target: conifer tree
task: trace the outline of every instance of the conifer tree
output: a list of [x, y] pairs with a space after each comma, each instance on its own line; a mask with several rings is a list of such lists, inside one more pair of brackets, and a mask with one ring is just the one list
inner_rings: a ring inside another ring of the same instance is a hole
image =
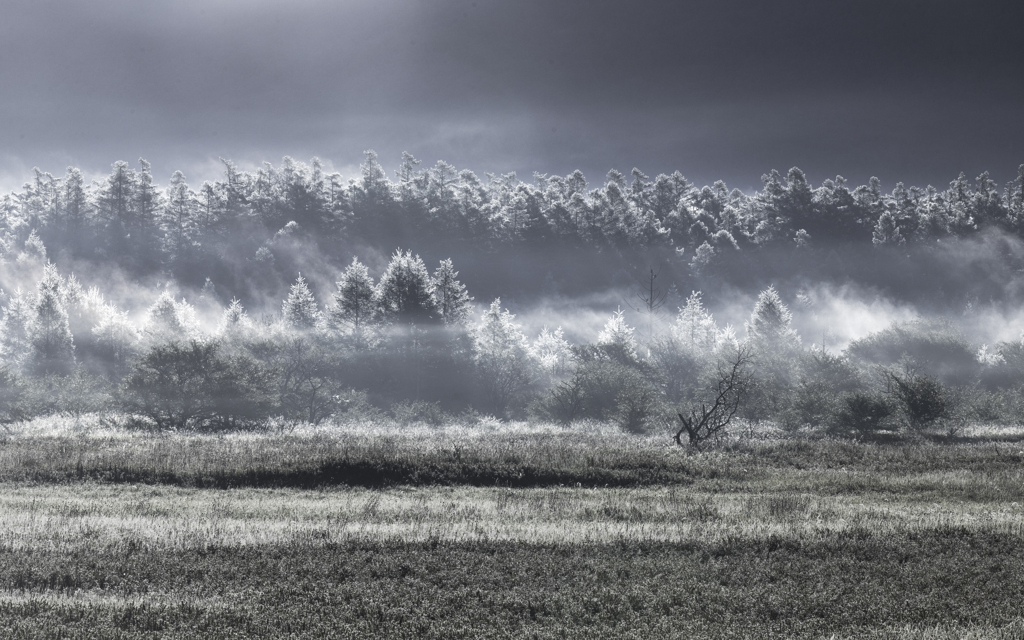
[[607, 322], [598, 337], [597, 344], [605, 349], [615, 357], [631, 360], [635, 360], [637, 356], [637, 344], [633, 335], [634, 329], [626, 324], [623, 309], [618, 309]]
[[246, 332], [251, 329], [252, 323], [245, 309], [238, 298], [233, 298], [229, 306], [223, 313], [219, 331], [220, 335], [229, 341], [242, 336]]
[[468, 295], [465, 285], [457, 280], [458, 272], [454, 270], [451, 258], [442, 261], [433, 274], [433, 292], [440, 312], [446, 325], [455, 326], [464, 324], [468, 318], [473, 297]]
[[318, 329], [322, 324], [323, 318], [316, 301], [304, 278], [300, 274], [291, 288], [287, 299], [282, 304], [282, 316], [286, 326], [303, 331]]
[[82, 239], [78, 236], [84, 231], [88, 213], [88, 204], [83, 177], [80, 170], [74, 167], [68, 167], [63, 183], [64, 193], [63, 197], [65, 206], [65, 220], [70, 243], [74, 247], [79, 247]]
[[800, 358], [800, 338], [791, 326], [792, 315], [774, 288], [771, 287], [760, 294], [750, 319], [746, 324], [748, 337], [747, 341], [754, 369], [754, 382], [752, 393], [751, 409], [763, 413], [757, 417], [777, 414], [783, 406], [799, 372]]
[[800, 338], [790, 326], [792, 319], [792, 315], [773, 286], [760, 293], [750, 319], [745, 325], [751, 345], [757, 351], [769, 351], [778, 352], [800, 348]]
[[105, 374], [114, 379], [119, 379], [127, 373], [133, 361], [139, 353], [142, 334], [130, 320], [127, 312], [120, 311], [113, 305], [107, 304], [102, 307], [99, 320], [91, 330], [95, 342], [97, 355], [106, 367]]
[[694, 255], [689, 264], [691, 271], [695, 274], [700, 274], [705, 272], [711, 264], [716, 254], [715, 248], [705, 241], [696, 249]]
[[872, 242], [875, 246], [890, 245], [896, 246], [904, 244], [905, 240], [901, 232], [901, 228], [897, 225], [894, 217], [889, 211], [885, 211], [879, 218], [874, 228], [872, 236]]
[[159, 223], [158, 218], [162, 203], [162, 195], [153, 183], [150, 163], [144, 159], [139, 158], [140, 169], [137, 173], [133, 200], [134, 222], [131, 232], [134, 248], [137, 255], [136, 264], [146, 268], [152, 268], [157, 266], [159, 258]]
[[43, 267], [47, 262], [47, 251], [45, 245], [34, 228], [23, 243], [23, 249], [17, 260], [22, 263], [35, 263]]
[[709, 358], [713, 353], [718, 343], [719, 337], [719, 331], [712, 315], [704, 306], [701, 299], [702, 293], [695, 291], [687, 298], [685, 306], [680, 309], [675, 322], [672, 327], [672, 335], [680, 344], [684, 350], [693, 356], [702, 359]]
[[476, 329], [475, 336], [478, 369], [482, 386], [492, 409], [501, 415], [509, 410], [522, 395], [533, 380], [535, 363], [529, 348], [529, 344], [519, 325], [513, 322], [515, 316], [506, 310], [502, 310], [500, 300], [496, 298]]
[[19, 370], [29, 352], [30, 347], [29, 334], [29, 326], [31, 319], [31, 303], [25, 294], [18, 288], [8, 298], [8, 304], [3, 308], [3, 312], [0, 318], [0, 361], [14, 370]]
[[199, 328], [194, 308], [183, 299], [178, 303], [169, 292], [165, 290], [148, 310], [144, 326], [144, 333], [150, 343], [157, 344], [185, 341], [198, 338]]
[[432, 291], [433, 285], [430, 275], [421, 258], [409, 252], [396, 251], [377, 285], [375, 292], [375, 299], [378, 310], [385, 321], [406, 324], [435, 324], [442, 318]]
[[164, 211], [162, 226], [164, 232], [165, 248], [173, 265], [187, 259], [195, 242], [197, 223], [198, 199], [195, 193], [189, 188], [184, 175], [181, 171], [175, 171], [171, 179], [168, 191], [168, 201]]
[[545, 326], [533, 345], [532, 350], [541, 370], [549, 376], [554, 377], [562, 376], [568, 372], [572, 353], [568, 342], [564, 338], [563, 330], [559, 326], [555, 331], [551, 331]]
[[108, 250], [119, 255], [129, 255], [128, 239], [134, 227], [134, 212], [136, 177], [135, 173], [125, 161], [119, 161], [113, 164], [111, 173], [100, 187], [96, 197], [97, 213], [106, 228], [107, 239], [109, 244]]
[[337, 290], [333, 297], [334, 303], [329, 312], [329, 321], [333, 329], [349, 332], [357, 347], [365, 346], [368, 332], [374, 320], [375, 311], [374, 284], [366, 266], [354, 257], [352, 263], [346, 268], [337, 284]]
[[39, 283], [31, 319], [28, 328], [28, 338], [31, 346], [27, 368], [29, 372], [35, 375], [57, 374], [62, 375], [70, 374], [75, 366], [74, 344], [67, 311], [61, 297], [61, 279], [52, 265], [48, 265], [44, 277]]

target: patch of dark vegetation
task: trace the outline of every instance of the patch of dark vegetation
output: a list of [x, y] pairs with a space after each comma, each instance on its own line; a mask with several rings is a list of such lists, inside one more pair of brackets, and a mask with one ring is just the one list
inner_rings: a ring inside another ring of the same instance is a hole
[[525, 487], [576, 485], [594, 487], [615, 487], [690, 484], [694, 473], [684, 455], [666, 455], [662, 446], [623, 447], [619, 437], [595, 446], [587, 436], [496, 437], [490, 440], [449, 443], [441, 446], [424, 446], [411, 439], [363, 438], [354, 443], [342, 438], [314, 438], [271, 436], [242, 439], [193, 436], [124, 441], [75, 438], [14, 438], [7, 440], [0, 459], [0, 480], [57, 483], [88, 481], [163, 484], [202, 488], [267, 487], [311, 488], [342, 485], [364, 487], [454, 485]]
[[0, 585], [9, 595], [0, 605], [0, 622], [10, 638], [87, 637], [143, 638], [164, 635], [200, 634], [204, 638], [275, 637], [504, 638], [508, 637], [571, 638], [653, 637], [740, 638], [895, 637], [899, 630], [970, 627], [984, 620], [983, 636], [1003, 629], [1009, 638], [1024, 613], [1024, 550], [1017, 539], [952, 528], [913, 535], [881, 537], [859, 528], [812, 544], [783, 539], [733, 540], [717, 545], [641, 543], [573, 546], [540, 546], [512, 543], [364, 543], [317, 547], [252, 547], [130, 553], [121, 548], [66, 554], [55, 550], [28, 554], [0, 552]]
[[[521, 488], [555, 486], [608, 487], [691, 486], [720, 491], [752, 491], [768, 482], [789, 483], [793, 489], [828, 494], [857, 490], [938, 492], [941, 496], [978, 499], [962, 492], [981, 487], [1000, 499], [1024, 499], [1024, 490], [1016, 479], [1024, 454], [1017, 445], [993, 443], [949, 445], [925, 442], [882, 444], [802, 439], [730, 442], [696, 455], [672, 446], [667, 435], [664, 440], [576, 433], [563, 435], [496, 435], [491, 438], [439, 437], [422, 441], [412, 437], [381, 436], [317, 437], [264, 435], [248, 437], [185, 436], [127, 439], [60, 437], [15, 437], [0, 441], [0, 482], [78, 483], [83, 481], [174, 485], [201, 488], [265, 487], [306, 489], [329, 486], [369, 487], [459, 485]], [[985, 480], [961, 485], [941, 482], [937, 474], [976, 474]]]

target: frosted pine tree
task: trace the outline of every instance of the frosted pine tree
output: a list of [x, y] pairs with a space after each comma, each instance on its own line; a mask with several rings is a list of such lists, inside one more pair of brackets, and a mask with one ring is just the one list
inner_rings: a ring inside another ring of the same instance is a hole
[[23, 249], [16, 259], [19, 263], [28, 265], [33, 263], [44, 266], [47, 262], [47, 253], [45, 245], [34, 229], [33, 229], [23, 243]]
[[481, 381], [492, 409], [500, 415], [505, 413], [515, 405], [533, 380], [536, 363], [532, 356], [526, 336], [522, 333], [520, 325], [514, 323], [514, 315], [501, 308], [500, 299], [495, 299], [474, 332], [477, 365]]
[[888, 245], [897, 246], [905, 243], [905, 239], [902, 235], [901, 230], [891, 213], [886, 210], [879, 218], [873, 230], [872, 241], [875, 246]]
[[229, 306], [225, 311], [223, 315], [223, 325], [226, 327], [243, 327], [248, 326], [251, 322], [246, 311], [238, 298], [233, 298]]
[[571, 362], [571, 355], [570, 344], [564, 339], [562, 327], [558, 327], [554, 332], [545, 327], [533, 344], [532, 351], [539, 364], [541, 371], [550, 377], [558, 377], [568, 373]]
[[137, 172], [132, 204], [134, 223], [130, 229], [131, 242], [139, 264], [152, 266], [158, 264], [160, 249], [160, 233], [158, 217], [163, 205], [163, 197], [159, 190], [153, 183], [150, 163], [144, 159], [139, 159], [140, 168]]
[[598, 337], [597, 344], [605, 349], [615, 357], [633, 360], [637, 359], [637, 345], [634, 335], [634, 329], [626, 324], [623, 309], [618, 309], [607, 322]]
[[760, 294], [750, 319], [745, 325], [750, 346], [757, 352], [785, 354], [800, 349], [800, 338], [791, 327], [792, 315], [773, 286]]
[[108, 375], [114, 378], [122, 378], [128, 371], [131, 364], [139, 353], [142, 340], [142, 332], [129, 320], [127, 312], [119, 311], [113, 304], [105, 304], [99, 312], [99, 319], [92, 329], [92, 337], [95, 343], [97, 357], [106, 363]]
[[66, 375], [71, 373], [75, 366], [74, 344], [67, 311], [61, 297], [62, 281], [53, 265], [48, 265], [43, 278], [39, 283], [28, 327], [28, 338], [30, 346], [26, 369], [34, 375], [44, 375], [51, 374]]
[[789, 390], [795, 382], [799, 373], [801, 351], [800, 338], [791, 326], [792, 316], [775, 289], [771, 287], [760, 294], [750, 319], [746, 324], [748, 337], [746, 343], [754, 369], [754, 382], [748, 403], [750, 416], [758, 419], [776, 415], [784, 409]]
[[719, 341], [719, 331], [712, 315], [702, 304], [702, 292], [692, 292], [686, 301], [685, 306], [680, 309], [675, 322], [671, 329], [673, 336], [688, 353], [699, 358], [708, 358], [714, 353]]
[[671, 327], [670, 337], [656, 342], [652, 347], [649, 361], [660, 373], [662, 391], [669, 402], [678, 403], [695, 401], [709, 384], [714, 384], [714, 377], [721, 357], [733, 355], [737, 347], [733, 330], [729, 326], [719, 329], [712, 315], [703, 305], [701, 292], [695, 290], [686, 300]]
[[282, 305], [282, 315], [285, 325], [293, 329], [304, 331], [314, 330], [322, 326], [323, 318], [316, 301], [305, 280], [300, 274], [290, 290], [289, 295]]
[[252, 322], [241, 302], [237, 298], [233, 298], [229, 306], [223, 313], [220, 325], [218, 329], [219, 334], [226, 342], [233, 342], [244, 337], [252, 328]]
[[392, 258], [375, 289], [375, 302], [385, 321], [406, 324], [431, 324], [440, 321], [440, 312], [432, 291], [433, 283], [429, 273], [421, 258], [408, 251], [404, 253], [397, 251]]
[[222, 312], [224, 308], [220, 301], [220, 296], [216, 286], [210, 277], [206, 277], [203, 285], [200, 290], [195, 302], [195, 306], [203, 316], [218, 314]]
[[28, 329], [31, 317], [31, 302], [21, 290], [17, 289], [9, 295], [8, 302], [0, 316], [0, 361], [15, 370], [20, 370], [29, 352], [30, 346]]
[[471, 309], [470, 304], [474, 298], [468, 295], [465, 285], [457, 280], [458, 272], [454, 270], [451, 258], [442, 261], [433, 275], [433, 288], [434, 296], [445, 324], [449, 326], [455, 326], [464, 324], [468, 318]]
[[366, 346], [376, 310], [374, 298], [374, 284], [366, 266], [359, 262], [358, 258], [353, 258], [352, 263], [346, 268], [337, 284], [337, 290], [333, 297], [333, 303], [328, 314], [328, 319], [332, 329], [351, 336], [356, 347]]
[[183, 260], [189, 255], [195, 234], [198, 199], [195, 193], [189, 188], [184, 175], [181, 171], [176, 171], [172, 176], [168, 190], [168, 201], [163, 213], [162, 227], [164, 232], [165, 250], [169, 255], [171, 262], [177, 262]]
[[695, 274], [700, 274], [705, 272], [711, 264], [716, 254], [716, 249], [706, 241], [695, 250], [695, 253], [689, 264], [691, 271]]
[[147, 311], [143, 332], [148, 342], [152, 344], [160, 344], [179, 341], [185, 341], [199, 338], [200, 332], [194, 308], [183, 299], [179, 302], [175, 301], [168, 291], [164, 291]]

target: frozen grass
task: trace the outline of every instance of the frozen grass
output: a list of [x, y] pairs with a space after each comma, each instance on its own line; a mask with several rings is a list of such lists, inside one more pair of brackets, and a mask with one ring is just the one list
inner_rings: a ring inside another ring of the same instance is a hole
[[710, 451], [691, 455], [673, 444], [667, 434], [640, 437], [623, 434], [605, 425], [588, 424], [567, 429], [548, 424], [483, 422], [434, 428], [422, 425], [373, 424], [304, 426], [268, 432], [211, 435], [150, 433], [124, 429], [112, 421], [90, 416], [79, 421], [50, 419], [19, 425], [0, 439], [0, 481], [61, 483], [90, 481], [159, 484], [206, 488], [363, 486], [368, 487], [456, 485], [519, 487], [571, 486], [600, 487], [683, 486], [714, 492], [786, 491], [830, 495], [870, 491], [912, 495], [918, 499], [1024, 500], [1024, 444], [1006, 439], [964, 441], [958, 444], [910, 443], [887, 445], [799, 439], [733, 439]]
[[441, 427], [376, 424], [282, 427], [268, 432], [216, 435], [156, 434], [127, 430], [117, 421], [88, 416], [77, 421], [53, 418], [15, 426], [0, 441], [0, 626], [10, 638], [172, 637], [605, 638], [1020, 638], [1024, 632], [1024, 451], [1015, 430], [976, 431], [957, 444], [908, 443], [887, 445], [763, 438], [735, 439], [705, 453], [687, 454], [662, 435], [637, 438], [599, 424], [574, 427], [488, 421]]
[[952, 531], [1024, 538], [1024, 509], [1019, 502], [957, 502], [929, 503], [898, 497], [873, 495], [819, 496], [792, 493], [718, 494], [674, 488], [604, 489], [560, 488], [515, 490], [499, 488], [453, 487], [309, 491], [246, 489], [216, 491], [162, 487], [85, 484], [77, 486], [6, 486], [0, 501], [0, 552], [34, 553], [39, 551], [74, 553], [100, 548], [113, 552], [205, 549], [278, 545], [318, 546], [359, 543], [472, 543], [513, 542], [537, 545], [639, 544], [652, 542], [721, 547], [740, 542], [784, 541], [801, 546], [843, 536], [902, 537]]
[[326, 544], [272, 544], [184, 549], [92, 546], [77, 550], [40, 549], [0, 555], [0, 624], [8, 638], [143, 638], [166, 637], [245, 638], [885, 638], [1020, 637], [1024, 612], [1024, 553], [1019, 537], [942, 528], [897, 535], [877, 535], [862, 529], [812, 540], [730, 539], [718, 544], [623, 541], [607, 544], [531, 544], [513, 541], [404, 543], [384, 540]]

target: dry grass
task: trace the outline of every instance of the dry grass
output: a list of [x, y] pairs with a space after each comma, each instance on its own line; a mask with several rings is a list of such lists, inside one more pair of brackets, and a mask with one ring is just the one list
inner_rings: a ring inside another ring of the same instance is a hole
[[86, 484], [49, 486], [7, 485], [0, 497], [0, 550], [10, 552], [50, 551], [68, 553], [94, 548], [152, 551], [276, 545], [322, 545], [360, 543], [476, 543], [507, 542], [567, 545], [661, 542], [718, 546], [743, 541], [785, 540], [797, 544], [812, 543], [842, 535], [901, 536], [954, 530], [1019, 538], [1024, 536], [1024, 508], [1017, 502], [925, 502], [878, 495], [817, 495], [788, 493], [718, 494], [675, 488], [605, 489], [564, 488], [522, 489], [459, 487], [330, 490], [318, 491], [248, 489], [206, 490], [152, 486]]
[[140, 434], [89, 416], [77, 422], [56, 418], [16, 426], [0, 441], [0, 625], [11, 638], [171, 637], [608, 638], [639, 637], [734, 638], [1019, 638], [1024, 626], [1024, 451], [1008, 429], [949, 446], [922, 442], [891, 445], [753, 438], [732, 440], [707, 453], [686, 454], [662, 436], [630, 437], [598, 424], [566, 430], [552, 425], [483, 423], [436, 428], [390, 424], [332, 425], [230, 435]]

